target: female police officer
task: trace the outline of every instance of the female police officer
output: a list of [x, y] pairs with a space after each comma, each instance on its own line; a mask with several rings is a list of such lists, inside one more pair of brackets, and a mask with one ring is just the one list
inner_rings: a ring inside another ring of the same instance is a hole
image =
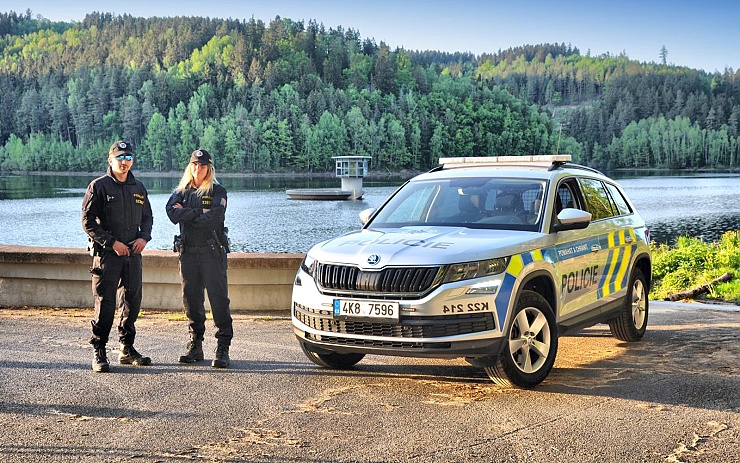
[[230, 365], [229, 349], [233, 334], [228, 294], [227, 273], [227, 243], [224, 232], [224, 223], [227, 200], [227, 190], [216, 181], [211, 156], [206, 150], [198, 149], [193, 152], [180, 182], [166, 204], [166, 211], [170, 220], [179, 225], [180, 235], [176, 239], [177, 250], [180, 254], [180, 272], [182, 283], [183, 303], [189, 322], [190, 341], [185, 354], [178, 359], [182, 363], [193, 363], [204, 359], [202, 345], [205, 329], [204, 289], [207, 290], [216, 331], [217, 346], [211, 366], [224, 369]]

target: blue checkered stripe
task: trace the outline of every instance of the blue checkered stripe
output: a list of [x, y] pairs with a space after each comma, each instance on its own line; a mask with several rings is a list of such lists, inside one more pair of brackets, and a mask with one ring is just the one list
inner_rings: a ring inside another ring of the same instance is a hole
[[495, 301], [496, 311], [498, 318], [497, 327], [502, 330], [513, 293], [514, 287], [518, 277], [524, 268], [535, 262], [545, 260], [552, 263], [555, 261], [555, 248], [548, 248], [527, 252], [512, 256], [508, 266], [505, 272], [502, 284]]

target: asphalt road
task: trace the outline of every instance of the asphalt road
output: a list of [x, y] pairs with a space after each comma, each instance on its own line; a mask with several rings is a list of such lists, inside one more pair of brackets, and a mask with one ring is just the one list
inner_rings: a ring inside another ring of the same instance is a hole
[[[740, 312], [738, 308], [679, 303], [652, 302], [647, 336], [640, 343], [624, 344], [611, 337], [604, 324], [562, 339], [552, 375], [535, 390], [503, 389], [492, 384], [483, 373], [461, 360], [430, 360], [369, 356], [352, 371], [326, 370], [309, 363], [297, 345], [286, 313], [268, 316], [236, 315], [231, 370], [215, 370], [207, 361], [193, 367], [176, 363], [187, 341], [186, 322], [176, 313], [147, 313], [138, 323], [137, 348], [155, 362], [149, 367], [120, 366], [114, 360], [110, 374], [93, 373], [90, 367], [89, 310], [0, 309], [0, 462], [180, 462], [187, 461], [320, 462], [740, 462]], [[206, 333], [207, 360], [215, 346], [211, 325]]]

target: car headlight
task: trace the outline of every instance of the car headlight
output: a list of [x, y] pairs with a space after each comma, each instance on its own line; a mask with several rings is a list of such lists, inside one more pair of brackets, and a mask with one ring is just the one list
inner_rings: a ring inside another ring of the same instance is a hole
[[315, 266], [315, 259], [311, 257], [307, 254], [304, 258], [301, 264], [301, 269], [308, 274], [313, 277], [313, 273]]
[[486, 260], [462, 263], [448, 265], [444, 275], [442, 283], [446, 283], [459, 281], [493, 275], [501, 273], [505, 271], [508, 265], [509, 258], [498, 258]]

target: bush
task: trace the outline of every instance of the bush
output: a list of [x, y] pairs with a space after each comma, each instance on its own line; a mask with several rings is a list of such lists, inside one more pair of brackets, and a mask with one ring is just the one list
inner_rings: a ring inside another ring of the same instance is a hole
[[[740, 231], [728, 231], [721, 237], [720, 241], [713, 243], [707, 243], [697, 238], [685, 236], [678, 238], [674, 246], [658, 245], [651, 243], [654, 283], [651, 289], [651, 298], [662, 299], [676, 293], [686, 291], [710, 282], [729, 271], [740, 278]], [[732, 282], [719, 284], [712, 288], [707, 298], [729, 301], [737, 301], [740, 290], [740, 283]]]
[[717, 246], [718, 254], [719, 264], [728, 268], [737, 270], [740, 269], [740, 232], [736, 231], [730, 231], [723, 234]]

